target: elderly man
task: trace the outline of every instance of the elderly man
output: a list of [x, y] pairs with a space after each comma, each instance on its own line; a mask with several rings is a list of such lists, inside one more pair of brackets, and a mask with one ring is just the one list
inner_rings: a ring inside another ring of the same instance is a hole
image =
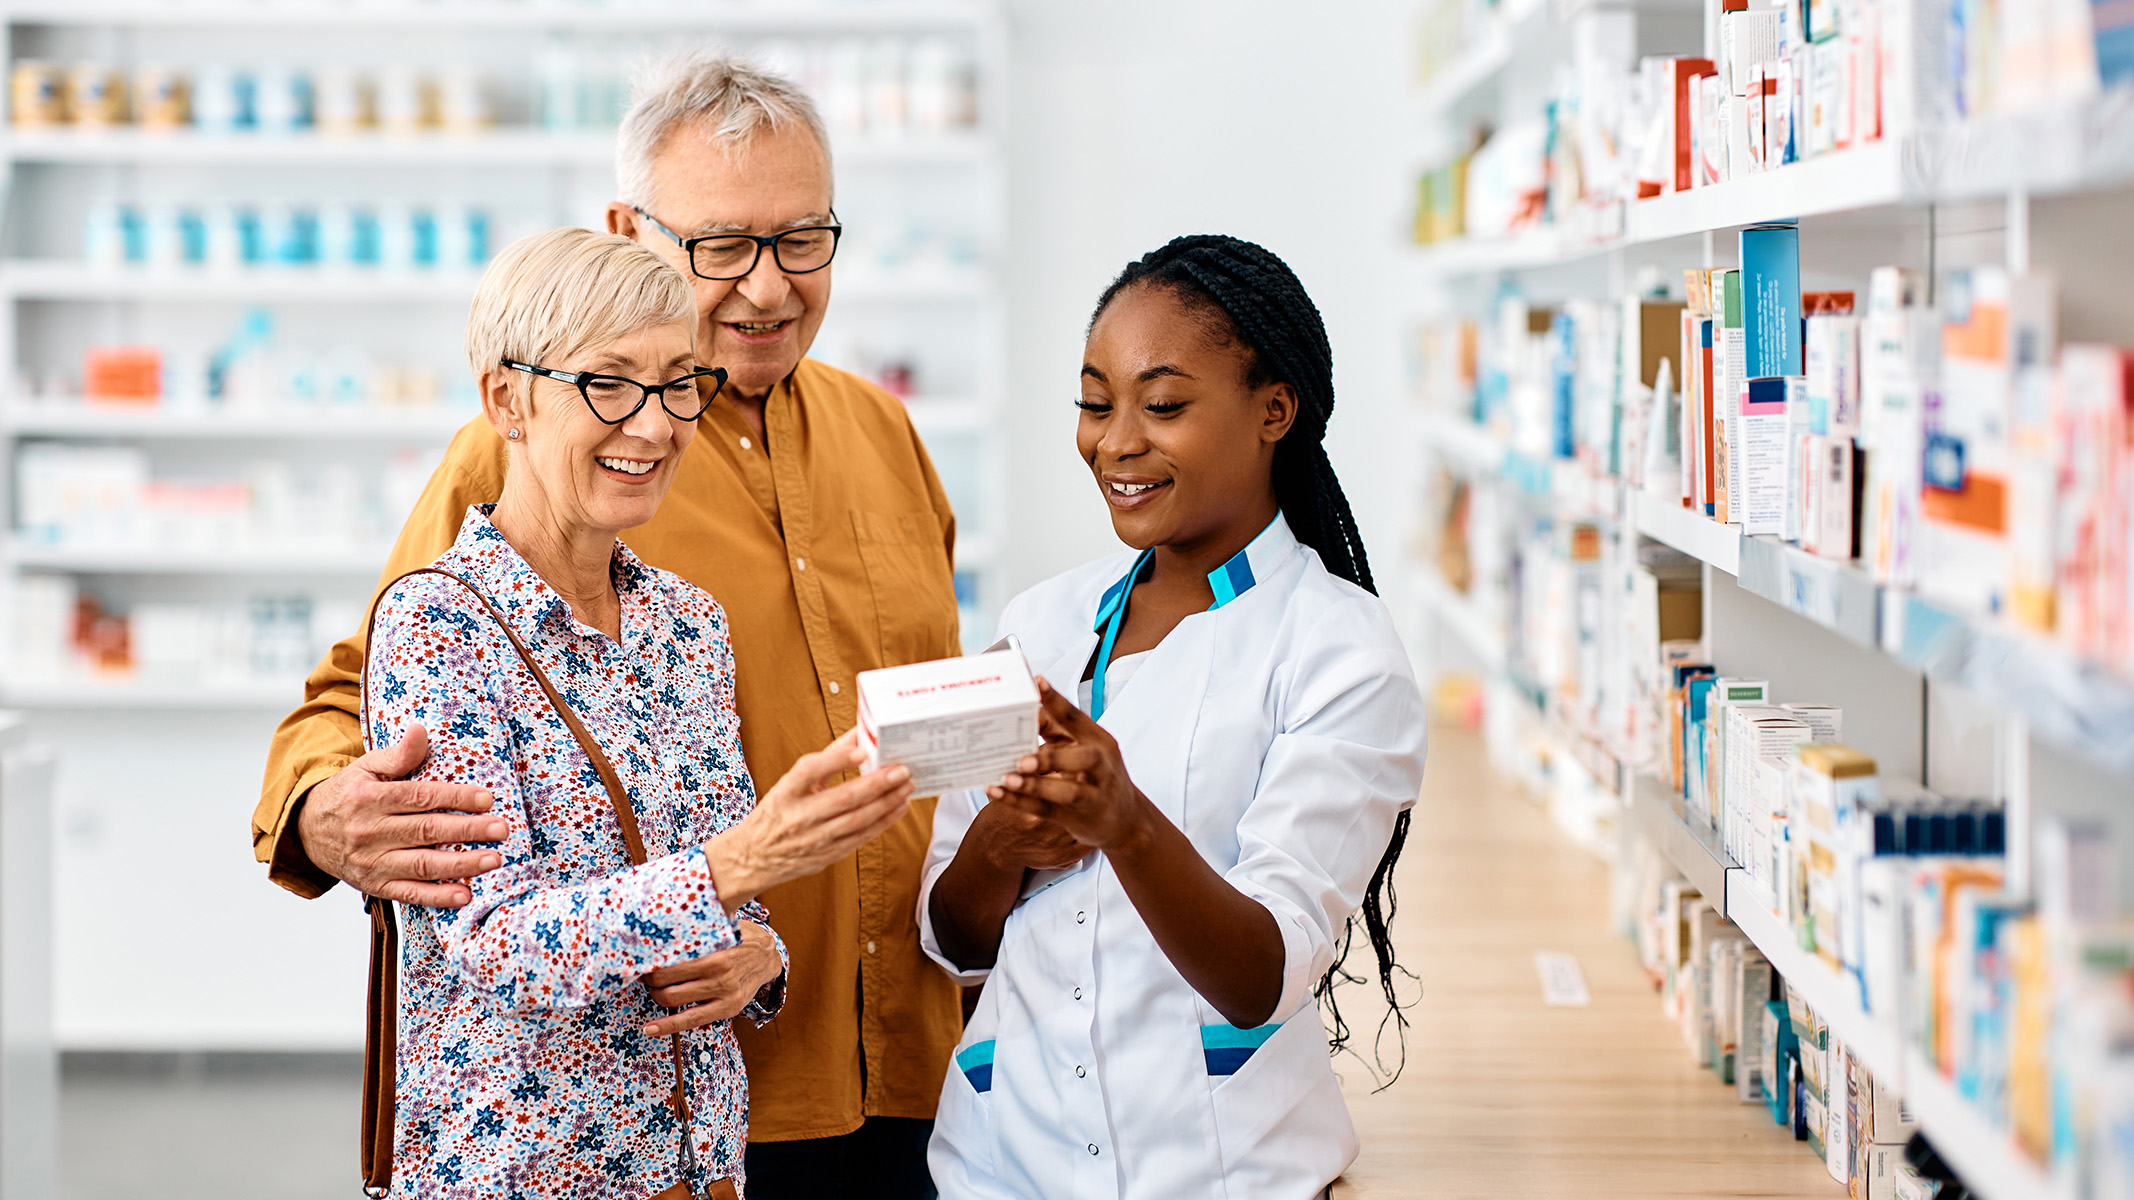
[[[805, 357], [827, 308], [837, 236], [828, 145], [814, 105], [788, 81], [725, 58], [693, 55], [661, 69], [624, 121], [617, 152], [621, 199], [607, 207], [607, 228], [655, 249], [692, 281], [699, 315], [698, 360], [731, 373], [725, 395], [706, 412], [658, 517], [624, 536], [638, 555], [707, 589], [725, 606], [733, 634], [743, 746], [759, 790], [856, 722], [856, 672], [960, 653], [951, 570], [955, 521], [933, 468], [900, 403], [875, 386]], [[752, 1094], [747, 1168], [752, 1196], [927, 1196], [925, 1143], [960, 1022], [957, 987], [921, 953], [914, 908], [934, 807], [926, 800], [878, 839], [824, 872], [765, 892], [764, 900], [792, 958], [785, 1010], [770, 1025], [739, 1028]], [[465, 904], [464, 879], [495, 865], [494, 851], [438, 848], [502, 836], [474, 790], [400, 781], [428, 752], [419, 727], [403, 743], [360, 757], [358, 677], [365, 650], [361, 636], [340, 642], [309, 678], [306, 702], [277, 730], [253, 827], [254, 849], [276, 883], [310, 897], [343, 880], [370, 894], [433, 907]], [[468, 505], [498, 498], [505, 466], [505, 443], [479, 418], [457, 434], [395, 545], [384, 579], [429, 562], [449, 545]], [[780, 966], [767, 933], [753, 928], [740, 946], [646, 979], [685, 1026], [733, 1017]], [[1001, 814], [991, 822], [1002, 863], [1059, 859], [1062, 834]]]

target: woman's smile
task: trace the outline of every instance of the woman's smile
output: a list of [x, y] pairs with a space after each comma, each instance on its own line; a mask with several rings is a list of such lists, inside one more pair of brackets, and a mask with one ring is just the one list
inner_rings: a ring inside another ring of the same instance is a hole
[[596, 462], [607, 477], [631, 484], [641, 484], [650, 482], [663, 458], [640, 458], [604, 455], [596, 457]]
[[1101, 478], [1103, 492], [1108, 503], [1116, 510], [1125, 511], [1136, 510], [1158, 502], [1172, 482], [1166, 478], [1105, 474]]

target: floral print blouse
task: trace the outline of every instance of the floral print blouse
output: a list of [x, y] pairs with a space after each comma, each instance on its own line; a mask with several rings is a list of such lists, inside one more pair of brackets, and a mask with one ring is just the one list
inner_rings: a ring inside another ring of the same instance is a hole
[[[428, 728], [431, 755], [414, 777], [488, 787], [508, 828], [500, 868], [471, 879], [472, 903], [458, 910], [404, 906], [393, 1195], [438, 1200], [645, 1200], [678, 1180], [679, 1121], [670, 1104], [675, 1070], [668, 1037], [646, 1038], [640, 1029], [662, 1012], [640, 980], [647, 973], [737, 945], [738, 926], [719, 901], [701, 843], [741, 819], [754, 803], [734, 705], [734, 666], [724, 613], [708, 594], [668, 572], [648, 567], [618, 541], [612, 565], [621, 605], [621, 644], [576, 620], [562, 597], [536, 574], [479, 507], [470, 509], [454, 544], [434, 565], [468, 580], [493, 602], [610, 759], [634, 803], [649, 862], [632, 867], [609, 797], [590, 762], [482, 602], [456, 581], [428, 574], [403, 578], [382, 596], [370, 643], [363, 715], [367, 746], [392, 744], [418, 722]], [[728, 1022], [684, 1033], [695, 1160], [705, 1179], [741, 1178], [748, 1112], [743, 1062]], [[783, 977], [760, 992], [744, 1015], [763, 1023], [783, 1000]], [[769, 926], [766, 912], [754, 901], [735, 914]]]

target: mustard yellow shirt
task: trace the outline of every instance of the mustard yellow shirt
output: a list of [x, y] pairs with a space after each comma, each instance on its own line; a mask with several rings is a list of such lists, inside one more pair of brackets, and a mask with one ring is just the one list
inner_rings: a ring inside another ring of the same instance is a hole
[[[655, 520], [622, 536], [633, 552], [711, 592], [729, 615], [743, 748], [759, 794], [769, 789], [801, 755], [819, 749], [856, 723], [856, 672], [961, 653], [952, 572], [955, 520], [933, 466], [899, 400], [849, 373], [807, 359], [766, 400], [764, 445], [728, 403], [707, 410]], [[776, 1142], [852, 1132], [866, 1116], [930, 1118], [962, 1023], [957, 986], [920, 949], [914, 913], [935, 803], [929, 798], [855, 855], [817, 874], [770, 890], [762, 897], [790, 951], [786, 1004], [777, 1019], [759, 1030], [737, 1022], [751, 1093], [750, 1139]], [[336, 882], [304, 857], [293, 817], [306, 792], [360, 756], [359, 679], [367, 648], [360, 632], [336, 645], [307, 679], [305, 701], [276, 730], [253, 823], [254, 850], [275, 882], [303, 896], [320, 896]], [[380, 585], [434, 560], [451, 545], [468, 506], [500, 497], [507, 444], [479, 417], [457, 433], [394, 546]]]

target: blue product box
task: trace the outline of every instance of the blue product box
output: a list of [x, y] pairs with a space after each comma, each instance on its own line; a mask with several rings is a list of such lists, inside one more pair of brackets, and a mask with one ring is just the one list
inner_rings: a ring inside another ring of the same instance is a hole
[[1799, 256], [1799, 231], [1797, 225], [1747, 227], [1739, 235], [1745, 379], [1805, 375]]

